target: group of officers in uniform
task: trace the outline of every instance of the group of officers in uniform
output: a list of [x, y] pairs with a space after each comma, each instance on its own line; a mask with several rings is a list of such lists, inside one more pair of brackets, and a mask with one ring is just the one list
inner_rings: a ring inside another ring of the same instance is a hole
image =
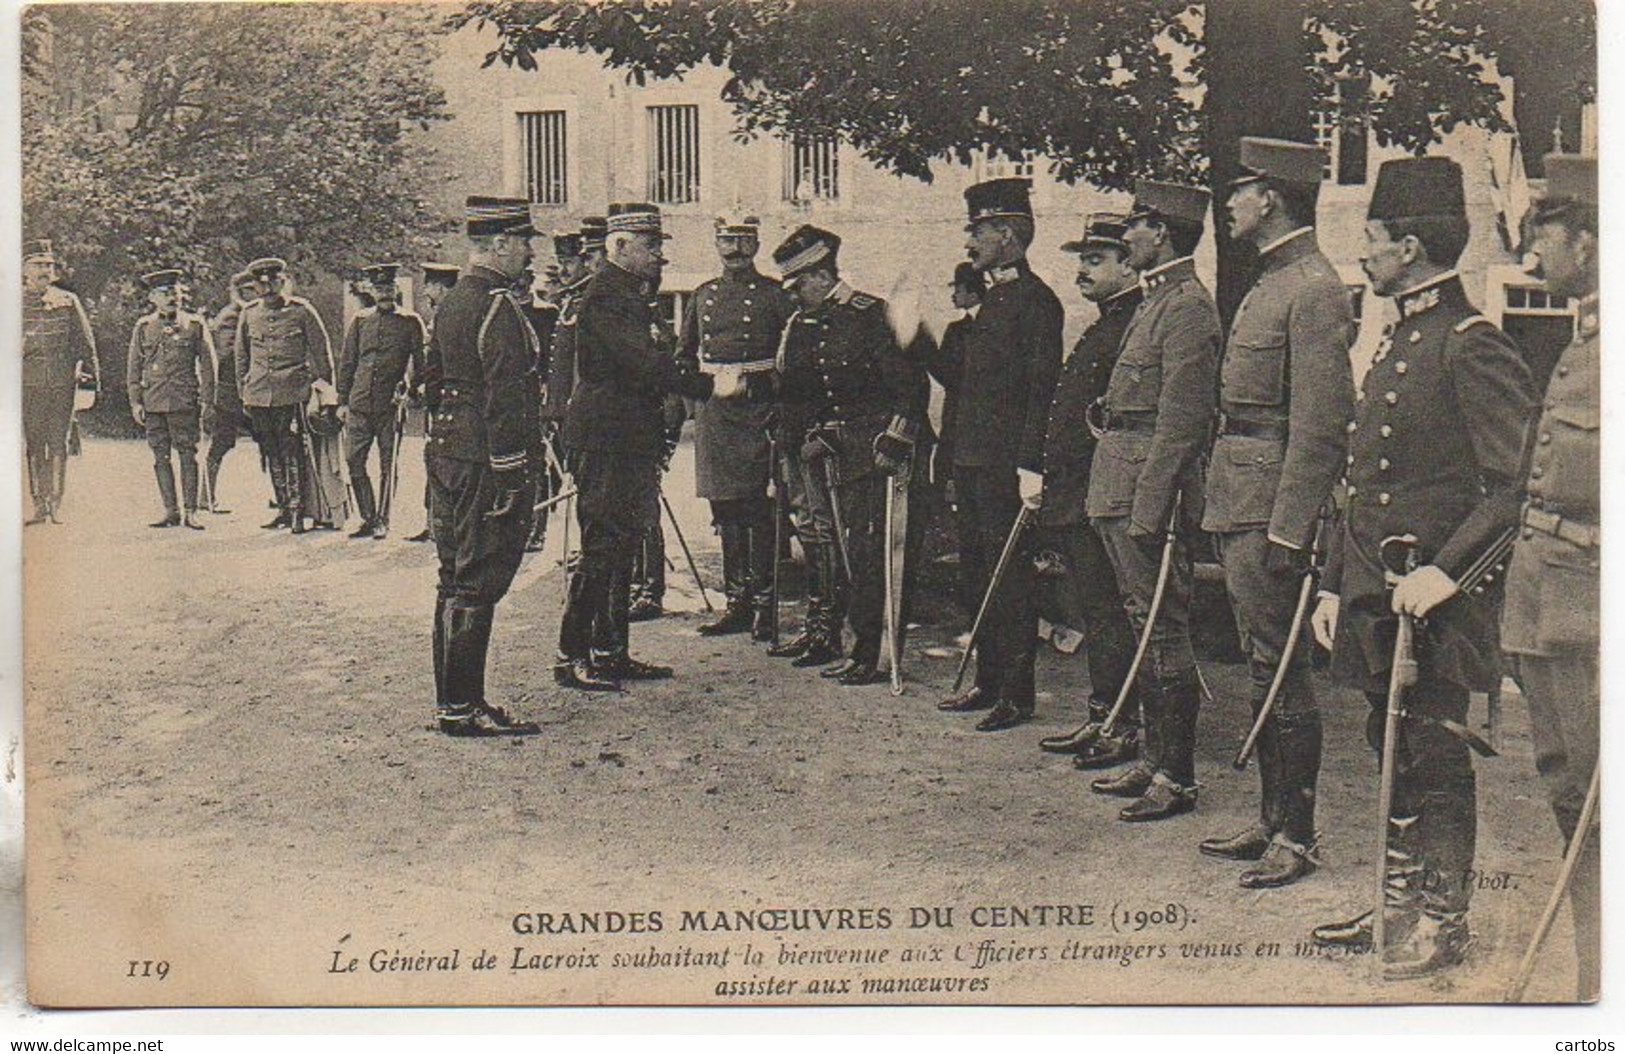
[[[540, 308], [527, 294], [537, 231], [523, 199], [468, 198], [469, 262], [436, 290], [431, 324], [393, 308], [394, 269], [373, 274], [378, 306], [347, 333], [336, 400], [349, 425], [352, 480], [376, 440], [388, 478], [397, 392], [407, 377], [427, 408], [427, 499], [440, 568], [434, 619], [435, 727], [453, 737], [536, 733], [489, 699], [484, 677], [493, 618], [548, 510], [570, 498], [582, 530], [558, 637], [555, 683], [594, 692], [673, 674], [630, 653], [639, 562], [659, 565], [659, 481], [684, 418], [695, 420], [697, 482], [721, 539], [726, 608], [701, 634], [745, 634], [842, 685], [874, 685], [901, 656], [899, 598], [886, 566], [906, 544], [887, 528], [897, 497], [926, 477], [950, 484], [976, 668], [974, 684], [937, 705], [998, 733], [1033, 717], [1039, 604], [1081, 629], [1092, 687], [1087, 722], [1040, 745], [1102, 774], [1091, 789], [1127, 800], [1122, 822], [1156, 822], [1195, 810], [1197, 717], [1206, 691], [1191, 644], [1192, 541], [1212, 535], [1248, 660], [1260, 794], [1258, 821], [1200, 844], [1202, 854], [1246, 863], [1237, 880], [1248, 889], [1291, 885], [1317, 869], [1316, 786], [1324, 740], [1307, 636], [1331, 650], [1333, 677], [1371, 700], [1368, 741], [1388, 767], [1383, 909], [1315, 929], [1321, 944], [1380, 949], [1390, 977], [1426, 976], [1466, 956], [1476, 834], [1474, 752], [1488, 747], [1467, 724], [1470, 693], [1497, 690], [1506, 652], [1531, 709], [1538, 767], [1579, 865], [1570, 886], [1583, 1000], [1598, 992], [1597, 844], [1581, 822], [1594, 789], [1598, 726], [1599, 400], [1596, 160], [1553, 155], [1530, 228], [1550, 292], [1579, 302], [1579, 328], [1542, 397], [1518, 348], [1470, 303], [1455, 268], [1470, 236], [1460, 166], [1442, 156], [1385, 161], [1369, 206], [1362, 265], [1374, 292], [1398, 307], [1358, 388], [1349, 361], [1355, 330], [1349, 297], [1313, 230], [1323, 153], [1311, 144], [1248, 138], [1221, 212], [1228, 236], [1258, 249], [1255, 280], [1226, 332], [1192, 261], [1211, 203], [1202, 188], [1142, 181], [1126, 214], [1092, 214], [1065, 250], [1078, 256], [1077, 289], [1098, 311], [1069, 356], [1061, 354], [1065, 308], [1025, 258], [1036, 233], [1027, 180], [995, 179], [967, 188], [966, 262], [953, 273], [953, 302], [965, 313], [937, 340], [898, 328], [887, 304], [841, 278], [838, 234], [807, 225], [772, 251], [778, 280], [758, 271], [759, 223], [751, 216], [717, 220], [721, 274], [695, 291], [675, 331], [657, 299], [667, 238], [656, 206], [629, 202], [555, 240], [557, 300]], [[284, 265], [262, 259], [240, 276], [233, 335], [239, 396], [268, 459], [284, 522], [301, 530], [298, 440], [319, 407], [310, 392], [333, 376], [319, 317], [270, 283]], [[131, 336], [131, 404], [148, 429], [171, 522], [194, 522], [196, 404], [211, 404], [207, 327], [173, 308], [174, 271], [149, 276], [155, 308]], [[779, 527], [787, 513], [810, 573], [803, 631], [778, 642]], [[67, 361], [74, 309], [29, 292], [27, 354]], [[359, 512], [377, 534], [388, 524], [367, 486], [355, 487]], [[165, 474], [169, 444], [182, 449], [183, 511]], [[930, 432], [930, 379], [945, 391], [940, 438]]]

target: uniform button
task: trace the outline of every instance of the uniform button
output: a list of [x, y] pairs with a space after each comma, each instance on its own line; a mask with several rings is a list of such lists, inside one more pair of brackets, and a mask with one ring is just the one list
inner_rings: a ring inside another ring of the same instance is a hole
[[744, 322], [750, 322], [750, 316], [744, 315], [741, 320]]
[[1570, 367], [1566, 365], [1559, 365], [1557, 372], [1559, 377], [1567, 377], [1570, 372]]
[[707, 322], [711, 321], [711, 316], [708, 314], [703, 314], [702, 320]]
[[1357, 402], [1363, 402], [1366, 398], [1366, 393], [1362, 388], [1357, 394], [1356, 398]]
[[1357, 495], [1358, 491], [1356, 486], [1349, 486], [1347, 490], [1347, 496], [1351, 498]]
[[1391, 406], [1397, 404], [1398, 398], [1398, 392], [1391, 390], [1384, 393], [1384, 401]]
[[1391, 503], [1391, 495], [1385, 491], [1378, 494], [1378, 501], [1379, 505], [1386, 506]]
[[1395, 364], [1395, 372], [1400, 375], [1404, 375], [1408, 370], [1408, 363], [1404, 360], [1398, 360]]
[[1539, 436], [1539, 443], [1546, 446], [1552, 442], [1552, 436], [1550, 432], [1541, 432]]
[[1389, 459], [1385, 458], [1379, 458], [1379, 470], [1386, 471], [1391, 467], [1391, 463]]
[[1391, 437], [1393, 430], [1391, 425], [1383, 424], [1379, 430], [1380, 435], [1385, 438]]
[[1419, 331], [1412, 330], [1407, 338], [1411, 344], [1420, 343], [1422, 336]]
[[1351, 466], [1355, 463], [1355, 456], [1351, 453], [1346, 456], [1346, 463]]
[[1535, 466], [1531, 471], [1531, 478], [1536, 479], [1541, 479], [1544, 475], [1544, 468], [1540, 466]]
[[1350, 420], [1346, 426], [1346, 432], [1352, 434], [1357, 430], [1357, 422]]
[[1531, 539], [1535, 533], [1533, 528], [1529, 527], [1523, 527], [1522, 536], [1525, 539]]
[[746, 306], [751, 306], [753, 302], [750, 298], [745, 298], [743, 302]]

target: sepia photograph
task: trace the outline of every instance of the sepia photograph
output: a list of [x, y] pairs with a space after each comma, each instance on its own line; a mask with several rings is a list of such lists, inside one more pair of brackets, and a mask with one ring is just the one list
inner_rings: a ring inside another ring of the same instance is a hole
[[26, 1000], [36, 1008], [1595, 1005], [1602, 996], [1600, 809], [1601, 417], [1597, 5], [1586, 0], [359, 0], [352, 2], [46, 2], [20, 8], [20, 258], [5, 291], [19, 331], [22, 734], [6, 769], [22, 786]]

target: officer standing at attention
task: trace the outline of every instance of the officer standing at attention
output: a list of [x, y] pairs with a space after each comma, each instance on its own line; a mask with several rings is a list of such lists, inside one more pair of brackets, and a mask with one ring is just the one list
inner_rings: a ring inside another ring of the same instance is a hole
[[[429, 261], [422, 266], [424, 276], [418, 300], [419, 313], [424, 322], [427, 333], [432, 333], [434, 320], [440, 305], [459, 279], [460, 269], [455, 265]], [[420, 533], [404, 538], [409, 542], [425, 542], [432, 540], [432, 517], [429, 512], [433, 485], [426, 478], [424, 491], [425, 527]], [[425, 352], [424, 372], [415, 377], [412, 387], [417, 398], [421, 399], [430, 381], [427, 372], [428, 365]], [[425, 447], [426, 464], [429, 450], [426, 442]]]
[[[1208, 443], [1217, 393], [1220, 323], [1213, 297], [1197, 278], [1192, 255], [1202, 236], [1210, 195], [1201, 188], [1143, 181], [1138, 185], [1124, 236], [1130, 264], [1140, 272], [1146, 296], [1129, 323], [1118, 359], [1095, 417], [1102, 432], [1093, 457], [1086, 511], [1101, 535], [1136, 633], [1149, 632], [1149, 646], [1136, 683], [1142, 709], [1144, 756], [1124, 773], [1095, 780], [1090, 786], [1096, 793], [1138, 799], [1118, 814], [1126, 822], [1154, 821], [1192, 811], [1197, 805], [1193, 750], [1201, 695], [1189, 628], [1192, 570], [1188, 538], [1200, 497], [1200, 458]], [[1170, 565], [1160, 608], [1151, 619], [1161, 561], [1169, 544]]]
[[616, 689], [619, 681], [670, 678], [673, 669], [633, 660], [629, 650], [628, 598], [635, 546], [659, 513], [658, 479], [664, 446], [663, 397], [673, 393], [698, 398], [733, 396], [740, 390], [737, 378], [724, 374], [714, 377], [682, 370], [668, 326], [661, 326], [657, 295], [664, 264], [662, 219], [656, 206], [642, 203], [612, 204], [607, 222], [607, 261], [585, 290], [575, 325], [577, 386], [566, 414], [565, 437], [578, 490], [578, 513], [582, 531], [581, 556], [570, 577], [554, 675], [558, 685], [587, 690]]
[[262, 258], [251, 263], [247, 269], [260, 285], [262, 297], [242, 310], [233, 343], [242, 402], [253, 423], [255, 436], [267, 460], [279, 509], [279, 515], [263, 527], [270, 529], [289, 527], [295, 534], [305, 533], [302, 496], [306, 437], [300, 411], [308, 399], [315, 379], [332, 382], [333, 364], [328, 334], [316, 310], [305, 299], [285, 294], [286, 263], [278, 258]]
[[363, 269], [375, 309], [352, 320], [342, 346], [338, 379], [339, 414], [346, 427], [346, 457], [351, 483], [362, 522], [350, 538], [386, 538], [390, 509], [379, 504], [366, 467], [374, 441], [378, 446], [380, 491], [390, 478], [395, 454], [395, 423], [398, 401], [405, 397], [404, 388], [410, 367], [413, 377], [421, 375], [427, 333], [423, 321], [413, 312], [399, 309], [396, 285], [397, 264], [376, 264]]
[[1125, 708], [1112, 736], [1102, 737], [1099, 732], [1122, 687], [1132, 660], [1135, 642], [1110, 561], [1099, 535], [1084, 511], [1096, 440], [1086, 420], [1090, 408], [1105, 391], [1130, 320], [1143, 297], [1137, 272], [1129, 266], [1125, 216], [1098, 212], [1088, 218], [1082, 239], [1063, 244], [1062, 250], [1079, 255], [1077, 288], [1099, 310], [1096, 320], [1084, 331], [1064, 365], [1052, 402], [1046, 433], [1044, 463], [1045, 495], [1039, 518], [1044, 542], [1062, 561], [1059, 578], [1051, 580], [1067, 625], [1083, 628], [1090, 681], [1089, 720], [1074, 732], [1041, 740], [1040, 748], [1048, 752], [1074, 754], [1077, 767], [1094, 769], [1136, 759], [1139, 750], [1137, 716]]
[[431, 489], [431, 522], [440, 565], [433, 630], [437, 728], [456, 737], [537, 732], [535, 724], [516, 720], [486, 698], [486, 664], [496, 604], [506, 595], [521, 562], [533, 512], [534, 488], [529, 457], [538, 391], [533, 371], [539, 348], [512, 284], [531, 261], [530, 240], [535, 234], [528, 203], [521, 199], [475, 196], [466, 199], [465, 230], [471, 245], [469, 264], [436, 313], [427, 354], [425, 401], [430, 412], [427, 462]]
[[[1573, 840], [1598, 757], [1600, 713], [1599, 663], [1600, 539], [1600, 354], [1597, 160], [1594, 156], [1548, 155], [1545, 161], [1546, 188], [1532, 215], [1533, 247], [1550, 294], [1579, 300], [1576, 336], [1556, 363], [1537, 422], [1524, 449], [1526, 502], [1509, 572], [1501, 635], [1502, 649], [1515, 657], [1517, 677], [1529, 707], [1536, 758], [1562, 837]], [[1600, 991], [1600, 831], [1589, 831], [1568, 891], [1579, 970], [1578, 1000], [1595, 1002]]]
[[[165, 528], [183, 525], [192, 530], [204, 530], [197, 517], [199, 488], [197, 454], [201, 423], [206, 428], [215, 406], [215, 348], [206, 320], [200, 315], [180, 309], [177, 290], [184, 273], [178, 269], [163, 269], [141, 276], [154, 310], [136, 321], [128, 348], [126, 382], [132, 416], [145, 430], [166, 515], [151, 527]], [[171, 458], [171, 448], [179, 455], [183, 514]]]
[[[1520, 450], [1531, 407], [1529, 372], [1515, 346], [1468, 301], [1455, 266], [1469, 236], [1461, 167], [1449, 158], [1427, 157], [1386, 161], [1380, 169], [1369, 208], [1363, 266], [1375, 293], [1397, 300], [1400, 320], [1388, 327], [1364, 378], [1349, 431], [1343, 528], [1334, 538], [1312, 625], [1321, 644], [1333, 647], [1333, 677], [1368, 694], [1367, 741], [1381, 755], [1397, 612], [1419, 619], [1416, 629], [1417, 682], [1405, 689], [1387, 842], [1388, 892], [1384, 948], [1378, 949], [1390, 978], [1418, 977], [1461, 962], [1471, 941], [1467, 920], [1476, 842], [1476, 786], [1466, 722], [1470, 692], [1495, 690], [1500, 684], [1500, 581], [1479, 595], [1459, 596], [1455, 578], [1477, 561], [1497, 537], [1516, 527]], [[1313, 938], [1324, 945], [1370, 947], [1373, 931], [1371, 913], [1315, 929]], [[1414, 537], [1416, 569], [1404, 574], [1382, 562], [1384, 540], [1407, 535]]]
[[[1232, 323], [1220, 373], [1220, 422], [1207, 482], [1203, 529], [1215, 534], [1228, 592], [1248, 651], [1252, 712], [1256, 718], [1282, 660], [1311, 556], [1317, 519], [1343, 469], [1353, 386], [1348, 350], [1356, 334], [1349, 297], [1338, 274], [1317, 246], [1314, 222], [1325, 152], [1311, 144], [1243, 137], [1239, 148], [1243, 175], [1232, 183], [1228, 205], [1231, 237], [1254, 244], [1262, 260], [1259, 272]], [[1244, 889], [1288, 885], [1314, 871], [1316, 785], [1321, 755], [1322, 725], [1312, 679], [1310, 643], [1301, 632], [1280, 690], [1256, 742], [1261, 788], [1260, 821], [1233, 836], [1203, 840], [1200, 851], [1224, 859], [1261, 861], [1238, 879]]]
[[229, 302], [214, 319], [211, 333], [217, 358], [216, 381], [214, 389], [213, 424], [204, 469], [208, 483], [209, 513], [226, 514], [232, 511], [220, 501], [217, 487], [219, 474], [224, 458], [234, 447], [239, 437], [250, 432], [249, 421], [243, 407], [237, 381], [237, 369], [234, 356], [236, 324], [243, 308], [259, 295], [253, 276], [244, 271], [232, 276], [229, 282]]
[[56, 523], [65, 488], [68, 442], [77, 387], [98, 385], [99, 367], [93, 333], [83, 305], [75, 294], [56, 285], [60, 265], [49, 241], [37, 240], [25, 244], [23, 267], [23, 300], [22, 399], [25, 447], [34, 514], [25, 524]]
[[[965, 189], [968, 217], [966, 249], [971, 263], [989, 282], [983, 303], [958, 363], [938, 362], [943, 376], [956, 377], [953, 453], [962, 572], [971, 584], [967, 590], [980, 600], [1022, 505], [1036, 511], [1042, 500], [1045, 429], [1062, 358], [1063, 308], [1053, 291], [1032, 270], [1025, 256], [1035, 234], [1028, 179], [995, 179]], [[1030, 720], [1034, 709], [1037, 618], [1034, 603], [1031, 535], [1017, 545], [1004, 578], [991, 601], [976, 649], [976, 684], [967, 691], [937, 704], [945, 712], [991, 711], [975, 726], [978, 731], [1002, 731]]]
[[[713, 522], [721, 539], [726, 608], [721, 617], [698, 628], [706, 636], [751, 631], [754, 641], [772, 640], [774, 541], [773, 505], [769, 498], [771, 395], [763, 394], [705, 402], [695, 412], [695, 452], [697, 496], [710, 502]], [[781, 333], [793, 307], [778, 282], [761, 274], [754, 264], [759, 245], [759, 219], [749, 216], [716, 218], [714, 241], [723, 266], [722, 275], [701, 285], [690, 298], [681, 324], [679, 351], [686, 367], [704, 373], [731, 372], [743, 377], [772, 371]]]

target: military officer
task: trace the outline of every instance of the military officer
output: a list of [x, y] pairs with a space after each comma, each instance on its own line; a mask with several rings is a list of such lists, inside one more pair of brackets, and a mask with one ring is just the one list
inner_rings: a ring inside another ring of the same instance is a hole
[[[818, 583], [814, 596], [822, 598], [815, 629], [824, 635], [820, 651], [841, 654], [843, 621], [850, 620], [855, 641], [849, 658], [822, 672], [844, 686], [878, 683], [884, 618], [884, 504], [886, 477], [908, 471], [925, 409], [925, 374], [900, 347], [888, 321], [885, 301], [852, 289], [839, 275], [839, 236], [806, 224], [793, 232], [773, 253], [796, 307], [773, 380], [781, 399], [804, 406], [804, 418], [812, 424], [801, 443], [802, 490], [812, 496], [813, 515], [824, 521], [818, 533], [834, 539], [834, 547], [816, 543]], [[837, 567], [841, 528], [850, 565], [848, 580]], [[834, 521], [834, 501], [840, 503], [841, 521]]]
[[262, 297], [245, 307], [238, 319], [233, 352], [243, 404], [253, 423], [254, 433], [269, 467], [279, 512], [266, 529], [289, 527], [296, 534], [305, 532], [303, 498], [306, 432], [301, 413], [315, 379], [332, 382], [333, 366], [328, 332], [314, 308], [306, 299], [285, 293], [286, 262], [278, 258], [261, 258], [247, 267], [260, 286]]
[[[963, 314], [947, 324], [939, 345], [927, 357], [929, 374], [944, 388], [941, 435], [935, 451], [936, 475], [946, 482], [950, 480], [953, 461], [953, 441], [956, 430], [958, 377], [957, 370], [963, 365], [965, 345], [969, 342], [986, 293], [986, 278], [967, 260], [956, 265], [950, 285], [951, 304]], [[980, 598], [969, 596], [970, 583], [962, 583], [965, 587], [967, 607], [974, 612]]]
[[[551, 433], [556, 426], [545, 414], [542, 404], [546, 397], [546, 381], [549, 374], [548, 358], [559, 313], [556, 265], [550, 265], [541, 277], [530, 271], [521, 281], [520, 297], [525, 307], [527, 318], [537, 335], [541, 354], [536, 367], [539, 386], [537, 429], [532, 452], [536, 468], [538, 506], [544, 505], [557, 491], [562, 482], [550, 469], [546, 454], [547, 445], [551, 442]], [[539, 511], [534, 518], [531, 535], [526, 544], [526, 552], [540, 551], [544, 543], [550, 508]]]
[[575, 324], [575, 369], [581, 379], [569, 400], [564, 433], [578, 490], [578, 513], [582, 530], [582, 554], [570, 576], [566, 609], [561, 623], [555, 681], [562, 686], [592, 690], [616, 689], [619, 681], [670, 678], [673, 670], [632, 659], [629, 649], [628, 598], [635, 545], [659, 513], [658, 474], [664, 447], [663, 397], [672, 393], [698, 398], [735, 396], [741, 390], [736, 378], [687, 372], [679, 366], [669, 328], [661, 326], [657, 291], [664, 266], [662, 217], [655, 206], [643, 203], [612, 204], [606, 224], [606, 262], [584, 290]]
[[217, 484], [224, 458], [235, 446], [239, 437], [249, 433], [250, 428], [237, 385], [237, 371], [234, 356], [234, 340], [237, 322], [243, 308], [259, 296], [253, 276], [244, 271], [232, 276], [228, 284], [229, 302], [215, 317], [211, 330], [217, 361], [212, 429], [205, 463], [210, 513], [225, 514], [230, 512], [219, 499]]
[[[1515, 657], [1517, 677], [1529, 706], [1537, 769], [1543, 777], [1560, 832], [1566, 841], [1574, 839], [1599, 751], [1600, 381], [1599, 277], [1597, 162], [1595, 156], [1549, 155], [1545, 160], [1546, 188], [1532, 215], [1533, 248], [1550, 294], [1578, 300], [1578, 330], [1553, 371], [1536, 424], [1526, 440], [1523, 477], [1527, 494], [1521, 516], [1522, 524], [1509, 570], [1501, 634], [1502, 649]], [[1598, 999], [1600, 982], [1600, 835], [1594, 831], [1587, 834], [1569, 889], [1579, 973], [1577, 998], [1584, 1003]]]
[[[425, 324], [426, 333], [432, 333], [433, 321], [440, 305], [459, 279], [460, 268], [455, 265], [437, 262], [429, 262], [422, 265], [424, 277], [418, 300], [419, 313]], [[410, 542], [426, 542], [432, 539], [432, 518], [429, 513], [432, 490], [432, 483], [426, 477], [424, 494], [425, 526], [422, 531], [405, 539]], [[425, 356], [425, 371], [412, 386], [420, 399], [430, 382], [427, 372], [427, 362]], [[425, 443], [425, 464], [429, 455], [428, 447]]]
[[[1500, 683], [1499, 581], [1481, 595], [1459, 596], [1455, 578], [1477, 561], [1495, 538], [1517, 526], [1516, 486], [1521, 440], [1531, 405], [1529, 374], [1515, 346], [1469, 302], [1454, 267], [1469, 238], [1461, 168], [1446, 157], [1396, 159], [1382, 164], [1370, 204], [1362, 264], [1375, 293], [1397, 300], [1400, 320], [1387, 329], [1361, 387], [1349, 433], [1343, 527], [1334, 539], [1312, 624], [1318, 640], [1333, 648], [1333, 674], [1340, 682], [1365, 690], [1371, 706], [1366, 735], [1380, 756], [1397, 612], [1416, 617], [1418, 679], [1405, 692], [1389, 828], [1385, 969], [1393, 977], [1420, 976], [1460, 962], [1471, 940], [1467, 922], [1475, 848], [1476, 790], [1466, 719], [1470, 691], [1491, 691]], [[1385, 538], [1414, 536], [1417, 567], [1389, 588], [1382, 550]], [[1317, 928], [1313, 937], [1323, 944], [1370, 946], [1370, 916]]]
[[[957, 364], [948, 364], [942, 375], [956, 378], [952, 473], [956, 488], [962, 571], [979, 601], [1022, 505], [1036, 511], [1042, 499], [1045, 429], [1062, 358], [1063, 310], [1054, 292], [1032, 270], [1025, 257], [1035, 232], [1028, 179], [994, 179], [965, 189], [968, 215], [966, 250], [971, 264], [988, 280], [988, 290]], [[1034, 705], [1037, 620], [1034, 606], [1031, 534], [1021, 539], [988, 609], [976, 650], [976, 683], [971, 689], [938, 704], [944, 712], [990, 711], [975, 727], [980, 731], [1001, 731], [1030, 720]]]
[[1138, 751], [1137, 714], [1120, 714], [1118, 733], [1102, 738], [1099, 732], [1126, 679], [1135, 643], [1110, 561], [1099, 535], [1084, 513], [1095, 440], [1086, 420], [1089, 408], [1105, 392], [1129, 322], [1143, 297], [1136, 271], [1128, 265], [1127, 217], [1101, 212], [1088, 217], [1082, 237], [1061, 247], [1080, 258], [1076, 283], [1082, 296], [1097, 306], [1098, 316], [1080, 337], [1062, 369], [1049, 412], [1043, 467], [1045, 495], [1039, 518], [1044, 545], [1061, 559], [1057, 606], [1070, 626], [1083, 627], [1090, 679], [1089, 720], [1072, 733], [1047, 738], [1039, 744], [1045, 751], [1074, 754], [1079, 768], [1102, 768], [1136, 758]]
[[[1143, 634], [1151, 621], [1145, 667], [1136, 680], [1142, 712], [1143, 757], [1121, 774], [1093, 781], [1096, 793], [1138, 799], [1119, 814], [1125, 822], [1155, 821], [1191, 811], [1197, 805], [1193, 750], [1201, 695], [1190, 634], [1191, 562], [1188, 537], [1200, 499], [1200, 460], [1208, 441], [1215, 408], [1220, 339], [1219, 319], [1212, 296], [1196, 277], [1192, 255], [1202, 235], [1210, 195], [1200, 188], [1144, 181], [1137, 187], [1125, 234], [1130, 264], [1140, 272], [1146, 295], [1131, 319], [1096, 417], [1102, 432], [1093, 456], [1086, 510], [1105, 543], [1133, 628]], [[1161, 561], [1166, 553], [1170, 562], [1161, 604], [1151, 620]]]
[[577, 318], [587, 283], [603, 265], [607, 221], [602, 217], [590, 216], [583, 219], [580, 229], [573, 237], [566, 235], [562, 244], [555, 239], [555, 252], [565, 252], [559, 259], [562, 288], [559, 313], [548, 358], [549, 366], [544, 403], [544, 417], [561, 429], [569, 402], [577, 382], [576, 350], [577, 338]]
[[368, 474], [368, 459], [375, 441], [378, 448], [380, 490], [388, 486], [395, 455], [395, 423], [399, 402], [404, 399], [409, 368], [414, 378], [422, 373], [427, 330], [420, 316], [399, 307], [396, 281], [399, 265], [385, 263], [363, 269], [374, 310], [353, 319], [344, 337], [337, 380], [340, 416], [346, 426], [346, 460], [361, 522], [350, 538], [385, 538], [389, 529], [389, 505], [379, 503]]
[[1231, 236], [1258, 248], [1260, 271], [1232, 322], [1220, 375], [1220, 422], [1207, 482], [1203, 529], [1213, 533], [1248, 656], [1253, 715], [1258, 715], [1279, 665], [1287, 663], [1286, 676], [1256, 741], [1261, 790], [1260, 820], [1234, 835], [1203, 840], [1201, 852], [1224, 859], [1260, 861], [1239, 876], [1244, 889], [1288, 885], [1315, 870], [1315, 787], [1321, 755], [1321, 720], [1311, 675], [1311, 647], [1303, 638], [1283, 661], [1310, 558], [1317, 519], [1343, 469], [1353, 386], [1348, 352], [1355, 335], [1350, 299], [1335, 269], [1317, 247], [1314, 220], [1325, 152], [1313, 145], [1250, 137], [1240, 141], [1241, 177], [1232, 182], [1227, 204]]
[[540, 349], [512, 285], [531, 260], [532, 227], [528, 202], [520, 199], [470, 195], [465, 202], [465, 232], [471, 246], [468, 265], [435, 314], [427, 352], [425, 401], [430, 413], [426, 463], [431, 487], [431, 524], [440, 564], [433, 631], [437, 729], [456, 737], [537, 732], [537, 725], [517, 720], [486, 697], [485, 673], [495, 608], [508, 591], [521, 562], [533, 512], [534, 490], [530, 452], [538, 391], [534, 370]]
[[[162, 269], [141, 276], [154, 310], [136, 321], [129, 344], [126, 371], [127, 392], [133, 417], [145, 430], [166, 515], [152, 527], [185, 526], [196, 531], [205, 529], [197, 518], [199, 489], [197, 451], [201, 422], [206, 428], [215, 404], [215, 348], [208, 324], [201, 315], [180, 309], [177, 288], [184, 274], [178, 269]], [[183, 506], [178, 500], [171, 453], [172, 448], [179, 456]]]
[[[708, 401], [695, 412], [696, 495], [710, 502], [713, 522], [721, 539], [726, 609], [720, 618], [699, 628], [704, 636], [750, 631], [757, 642], [772, 639], [773, 506], [768, 497], [770, 445], [768, 435], [772, 405], [770, 397], [748, 395], [742, 398]], [[723, 266], [722, 274], [697, 288], [684, 311], [678, 351], [688, 367], [707, 373], [726, 371], [745, 376], [772, 370], [781, 332], [793, 308], [779, 283], [761, 274], [754, 262], [759, 246], [759, 219], [752, 215], [717, 218], [714, 225], [716, 247]]]
[[24, 438], [34, 512], [26, 524], [57, 523], [65, 486], [69, 431], [72, 424], [75, 394], [78, 387], [96, 388], [99, 383], [99, 364], [93, 334], [86, 311], [76, 295], [56, 285], [59, 274], [59, 261], [49, 241], [35, 240], [25, 244], [23, 267], [23, 358], [22, 371]]

